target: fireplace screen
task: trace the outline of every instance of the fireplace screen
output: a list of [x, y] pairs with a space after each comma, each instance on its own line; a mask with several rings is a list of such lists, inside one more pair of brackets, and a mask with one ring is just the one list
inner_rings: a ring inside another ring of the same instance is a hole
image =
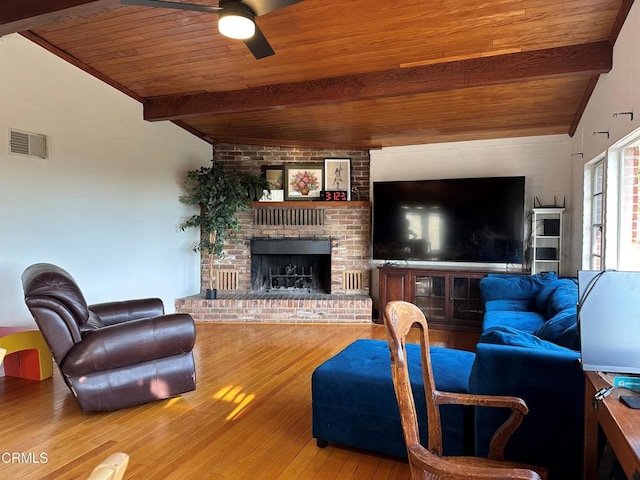
[[253, 292], [265, 292], [276, 293], [283, 292], [306, 293], [330, 293], [331, 287], [330, 277], [331, 263], [331, 241], [327, 239], [268, 239], [256, 238], [251, 241], [251, 288]]

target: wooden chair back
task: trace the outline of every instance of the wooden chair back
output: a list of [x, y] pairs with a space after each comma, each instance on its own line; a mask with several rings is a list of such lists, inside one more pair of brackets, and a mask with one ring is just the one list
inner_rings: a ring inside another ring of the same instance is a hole
[[[391, 360], [392, 378], [397, 399], [407, 449], [412, 480], [517, 479], [539, 480], [546, 478], [546, 470], [537, 468], [537, 472], [527, 465], [504, 462], [504, 448], [508, 439], [521, 423], [522, 417], [528, 411], [525, 402], [518, 398], [510, 397], [482, 396], [438, 391], [435, 386], [430, 354], [428, 325], [425, 316], [417, 306], [403, 301], [394, 301], [387, 303], [384, 312], [384, 321], [390, 348]], [[439, 406], [443, 404], [454, 404], [480, 406], [493, 406], [511, 408], [512, 414], [502, 427], [497, 431], [492, 440], [488, 459], [473, 457], [443, 457], [442, 430]], [[409, 375], [406, 347], [406, 336], [415, 325], [420, 329], [420, 354], [427, 410], [428, 430], [427, 448], [421, 443], [414, 397]]]
[[442, 442], [441, 421], [439, 407], [434, 401], [435, 389], [430, 353], [429, 334], [426, 320], [420, 309], [412, 304], [405, 302], [389, 302], [386, 310], [385, 321], [391, 356], [392, 374], [396, 394], [407, 442], [413, 444], [420, 444], [417, 415], [413, 394], [408, 371], [405, 342], [411, 328], [416, 324], [420, 329], [421, 360], [427, 410], [428, 426], [428, 449], [438, 455], [442, 457]]

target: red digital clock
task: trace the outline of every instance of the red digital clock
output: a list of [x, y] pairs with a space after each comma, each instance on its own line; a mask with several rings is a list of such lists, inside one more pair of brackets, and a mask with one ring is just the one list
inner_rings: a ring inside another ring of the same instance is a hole
[[320, 196], [319, 200], [324, 201], [348, 201], [347, 191], [324, 191], [324, 190], [320, 192]]

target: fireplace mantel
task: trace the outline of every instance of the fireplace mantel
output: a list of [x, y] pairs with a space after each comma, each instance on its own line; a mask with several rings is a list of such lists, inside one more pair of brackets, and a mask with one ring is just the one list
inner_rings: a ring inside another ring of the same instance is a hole
[[282, 202], [252, 202], [252, 208], [302, 208], [300, 207], [309, 208], [343, 208], [370, 207], [370, 201], [354, 201], [338, 202], [316, 201], [284, 201]]

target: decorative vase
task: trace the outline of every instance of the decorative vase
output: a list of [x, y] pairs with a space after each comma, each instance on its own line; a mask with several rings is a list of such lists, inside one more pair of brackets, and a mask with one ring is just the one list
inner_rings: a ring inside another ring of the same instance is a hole
[[300, 189], [300, 193], [305, 196], [309, 194], [310, 190], [308, 187], [303, 187]]

